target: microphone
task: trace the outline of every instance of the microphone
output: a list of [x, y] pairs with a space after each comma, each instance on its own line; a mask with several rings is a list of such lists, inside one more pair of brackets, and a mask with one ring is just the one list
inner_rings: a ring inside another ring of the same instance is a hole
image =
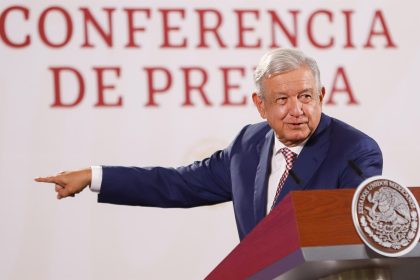
[[364, 180], [366, 179], [366, 178], [363, 173], [362, 171], [356, 163], [352, 160], [348, 160], [348, 163], [352, 170], [360, 177]]
[[293, 170], [294, 169], [290, 169], [289, 172], [289, 173], [298, 185], [301, 185], [301, 181], [302, 182], [299, 177]]

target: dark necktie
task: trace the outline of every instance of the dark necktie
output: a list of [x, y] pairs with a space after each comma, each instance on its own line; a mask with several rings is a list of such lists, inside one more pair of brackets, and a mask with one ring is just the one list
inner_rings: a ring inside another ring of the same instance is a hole
[[285, 147], [286, 148], [282, 148], [279, 150], [283, 155], [286, 161], [286, 168], [281, 178], [280, 179], [277, 189], [271, 208], [271, 210], [273, 209], [283, 186], [293, 165], [293, 163], [297, 156], [298, 155]]

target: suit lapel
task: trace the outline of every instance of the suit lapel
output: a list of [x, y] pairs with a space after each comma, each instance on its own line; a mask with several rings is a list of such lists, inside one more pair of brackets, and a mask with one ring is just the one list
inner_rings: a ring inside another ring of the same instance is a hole
[[255, 180], [254, 187], [254, 213], [256, 224], [265, 217], [266, 213], [267, 201], [267, 185], [269, 173], [270, 168], [269, 163], [271, 159], [272, 152], [274, 140], [274, 133], [271, 129], [266, 135], [264, 141], [261, 146], [257, 147], [257, 154], [260, 155], [259, 160], [257, 167]]
[[305, 145], [295, 162], [292, 169], [298, 178], [299, 180], [299, 184], [290, 174], [288, 177], [276, 203], [280, 202], [291, 190], [301, 190], [307, 188], [309, 182], [327, 155], [330, 143], [327, 128], [332, 120], [330, 118], [322, 113], [320, 122], [315, 132], [314, 133]]

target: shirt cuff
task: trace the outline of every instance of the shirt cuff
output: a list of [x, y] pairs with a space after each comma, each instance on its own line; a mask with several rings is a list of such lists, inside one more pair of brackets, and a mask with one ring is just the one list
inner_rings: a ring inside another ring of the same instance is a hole
[[90, 189], [94, 192], [99, 193], [101, 188], [102, 178], [102, 166], [91, 166], [92, 175]]

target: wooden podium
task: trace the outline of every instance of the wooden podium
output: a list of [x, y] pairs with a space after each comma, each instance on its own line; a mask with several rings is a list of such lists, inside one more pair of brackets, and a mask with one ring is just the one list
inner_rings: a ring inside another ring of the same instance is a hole
[[[403, 257], [395, 258], [384, 257], [374, 252], [362, 243], [353, 225], [351, 207], [354, 189], [343, 189], [339, 190], [328, 190], [298, 191], [292, 192], [227, 256], [205, 279], [291, 279], [295, 280], [314, 279], [340, 279], [332, 276], [347, 271], [369, 269], [386, 269], [390, 276], [384, 279], [420, 279], [420, 246], [418, 245], [408, 254]], [[420, 197], [420, 188], [410, 188], [418, 201]], [[362, 279], [361, 277], [346, 279]]]

